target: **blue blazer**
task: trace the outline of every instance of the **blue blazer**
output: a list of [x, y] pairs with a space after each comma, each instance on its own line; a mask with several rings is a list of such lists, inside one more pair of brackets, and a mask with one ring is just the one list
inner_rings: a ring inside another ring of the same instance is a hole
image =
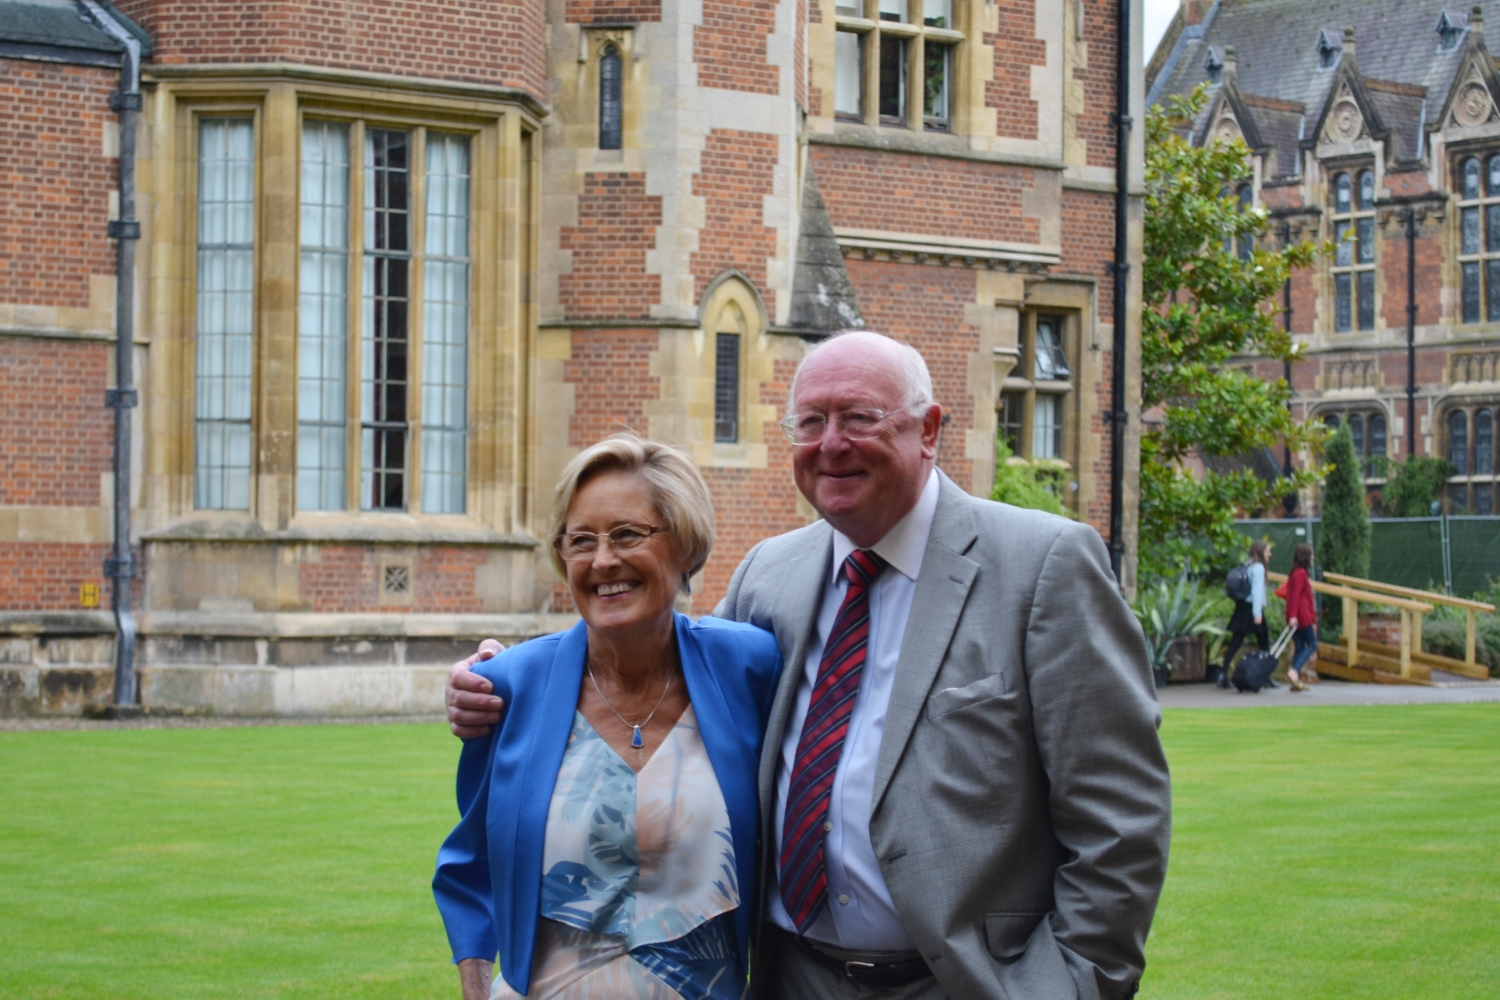
[[[540, 902], [544, 845], [550, 802], [574, 718], [584, 671], [587, 641], [583, 622], [569, 631], [520, 644], [474, 667], [506, 702], [502, 723], [486, 737], [464, 742], [456, 778], [460, 821], [439, 851], [433, 887], [455, 960], [499, 957], [500, 974], [517, 993], [528, 993]], [[677, 614], [674, 626], [686, 685], [729, 816], [742, 902], [734, 915], [742, 969], [746, 954], [756, 873], [758, 814], [757, 772], [763, 735], [780, 678], [781, 654], [774, 635], [753, 626], [708, 617], [696, 622]]]

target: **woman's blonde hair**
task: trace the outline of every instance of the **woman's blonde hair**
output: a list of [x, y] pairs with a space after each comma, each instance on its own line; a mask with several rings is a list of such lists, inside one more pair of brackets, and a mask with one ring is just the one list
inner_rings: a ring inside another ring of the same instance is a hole
[[606, 438], [575, 456], [564, 469], [556, 490], [549, 535], [550, 558], [557, 572], [566, 579], [566, 569], [554, 541], [564, 532], [568, 512], [579, 489], [595, 475], [616, 471], [637, 474], [649, 484], [657, 513], [671, 535], [678, 557], [692, 564], [681, 585], [684, 592], [689, 591], [689, 577], [699, 572], [707, 562], [715, 537], [715, 515], [711, 494], [697, 466], [681, 451], [628, 432]]

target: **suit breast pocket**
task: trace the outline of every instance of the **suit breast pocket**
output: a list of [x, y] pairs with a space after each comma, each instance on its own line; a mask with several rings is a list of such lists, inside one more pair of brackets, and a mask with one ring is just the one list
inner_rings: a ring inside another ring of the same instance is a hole
[[952, 713], [982, 705], [991, 700], [1005, 696], [1007, 692], [1004, 673], [996, 673], [964, 686], [938, 690], [927, 699], [926, 714], [928, 719], [935, 722]]

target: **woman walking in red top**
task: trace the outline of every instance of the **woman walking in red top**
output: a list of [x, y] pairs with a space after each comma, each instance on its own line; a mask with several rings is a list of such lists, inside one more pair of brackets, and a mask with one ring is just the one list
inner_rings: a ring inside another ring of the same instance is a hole
[[1295, 651], [1292, 665], [1287, 674], [1293, 692], [1308, 690], [1301, 672], [1304, 665], [1317, 649], [1316, 615], [1309, 575], [1313, 559], [1313, 546], [1304, 543], [1297, 546], [1293, 555], [1294, 566], [1284, 587], [1287, 626], [1293, 630]]

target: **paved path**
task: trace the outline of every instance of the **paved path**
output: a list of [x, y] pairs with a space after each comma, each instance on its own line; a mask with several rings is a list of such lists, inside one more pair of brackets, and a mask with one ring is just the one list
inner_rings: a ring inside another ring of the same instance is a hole
[[1459, 687], [1443, 688], [1408, 685], [1367, 684], [1325, 680], [1304, 693], [1292, 693], [1285, 683], [1274, 689], [1267, 689], [1257, 694], [1243, 694], [1208, 684], [1171, 685], [1157, 692], [1163, 708], [1243, 708], [1323, 705], [1372, 705], [1500, 702], [1500, 682], [1478, 683]]

